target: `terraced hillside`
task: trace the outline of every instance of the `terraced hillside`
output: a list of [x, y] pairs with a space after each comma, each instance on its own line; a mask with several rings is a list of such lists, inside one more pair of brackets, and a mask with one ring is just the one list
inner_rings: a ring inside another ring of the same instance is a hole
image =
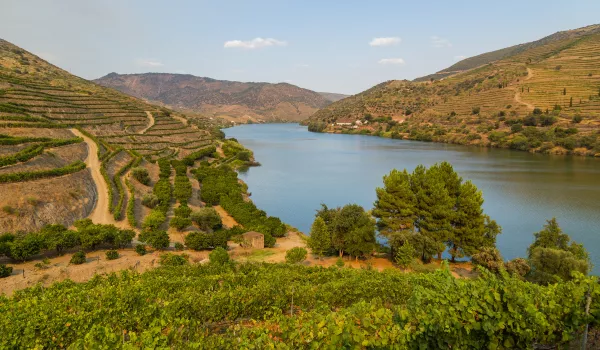
[[[125, 208], [135, 193], [126, 186], [130, 168], [141, 165], [155, 172], [157, 159], [192, 158], [210, 146], [214, 147], [215, 139], [209, 130], [212, 126], [210, 120], [193, 126], [180, 114], [144, 102], [116, 91], [76, 77], [28, 52], [0, 39], [0, 208], [0, 231], [32, 230], [51, 223], [71, 224], [75, 220], [93, 215], [106, 223], [125, 225]], [[102, 177], [104, 181], [98, 181], [95, 176]]]
[[595, 26], [585, 31], [576, 30], [580, 35], [570, 36], [533, 47], [514, 55], [441, 80], [424, 82], [390, 81], [378, 85], [364, 92], [339, 101], [315, 113], [308, 121], [310, 130], [317, 131], [372, 134], [386, 137], [510, 148], [535, 152], [600, 156], [600, 34]]
[[330, 100], [316, 92], [285, 83], [274, 84], [266, 83], [249, 83], [219, 80], [185, 74], [153, 73], [120, 75], [115, 73], [111, 73], [94, 81], [100, 84], [115, 89], [133, 96], [159, 102], [168, 106], [190, 112], [202, 113], [214, 117], [221, 117], [237, 123], [271, 121], [297, 121], [305, 119], [319, 109], [329, 104]]

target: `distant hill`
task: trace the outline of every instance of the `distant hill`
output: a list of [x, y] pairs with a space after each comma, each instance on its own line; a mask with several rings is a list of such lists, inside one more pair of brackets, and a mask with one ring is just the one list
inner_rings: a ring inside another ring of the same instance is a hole
[[116, 89], [129, 95], [161, 103], [177, 109], [191, 111], [214, 117], [224, 117], [235, 122], [260, 121], [299, 121], [305, 119], [319, 109], [327, 106], [331, 101], [316, 92], [285, 83], [272, 84], [268, 83], [249, 83], [220, 80], [186, 74], [155, 73], [135, 74], [122, 74], [111, 73], [94, 81], [99, 84]]
[[351, 95], [349, 95], [335, 93], [321, 92], [317, 92], [321, 95], [328, 100], [332, 102], [335, 102], [348, 97]]
[[534, 49], [551, 43], [593, 34], [600, 33], [600, 25], [591, 25], [583, 28], [558, 32], [535, 41], [523, 44], [520, 44], [471, 57], [462, 60], [447, 68], [436, 73], [414, 79], [415, 82], [423, 81], [427, 81], [431, 79], [438, 80], [451, 75], [462, 72], [496, 61], [512, 57], [528, 50]]
[[[590, 155], [600, 155], [600, 24], [579, 29], [557, 33], [540, 40], [478, 56], [462, 61], [440, 73], [449, 75], [441, 80], [417, 82], [393, 80], [382, 83], [356, 95], [338, 101], [315, 113], [306, 123], [315, 131], [376, 134], [387, 137], [511, 148], [535, 152]], [[339, 122], [360, 124], [355, 126], [335, 125]]]

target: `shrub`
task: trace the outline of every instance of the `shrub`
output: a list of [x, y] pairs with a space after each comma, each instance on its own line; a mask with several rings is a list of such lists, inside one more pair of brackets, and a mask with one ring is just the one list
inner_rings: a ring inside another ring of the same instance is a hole
[[522, 131], [523, 129], [523, 125], [519, 123], [515, 124], [514, 123], [511, 127], [511, 132], [513, 133], [517, 133]]
[[161, 211], [157, 210], [152, 210], [145, 218], [142, 225], [143, 229], [148, 230], [155, 230], [157, 229], [165, 222], [166, 218], [164, 214]]
[[534, 108], [533, 113], [535, 115], [541, 115], [543, 113], [541, 109], [539, 108]]
[[216, 230], [222, 227], [222, 221], [220, 216], [214, 208], [210, 207], [206, 207], [198, 210], [190, 214], [191, 220], [201, 229], [206, 231], [211, 230]]
[[408, 267], [413, 260], [415, 256], [416, 252], [413, 246], [407, 241], [401, 246], [397, 250], [395, 256], [395, 261], [400, 267], [404, 268]]
[[481, 266], [495, 273], [497, 273], [504, 268], [504, 262], [502, 257], [500, 253], [496, 248], [490, 247], [484, 247], [481, 251], [477, 253], [472, 256], [472, 262], [476, 265]]
[[139, 241], [149, 244], [152, 248], [161, 250], [166, 248], [169, 246], [170, 240], [168, 235], [166, 231], [162, 230], [154, 230], [150, 231], [144, 230], [139, 236]]
[[336, 266], [339, 268], [345, 267], [343, 266], [345, 265], [343, 260], [340, 256], [336, 261], [335, 266]]
[[132, 169], [132, 176], [139, 182], [145, 185], [149, 185], [150, 181], [149, 173], [147, 169], [143, 167], [137, 167]]
[[522, 277], [524, 277], [530, 270], [531, 269], [529, 265], [525, 259], [521, 258], [517, 258], [512, 260], [505, 263], [505, 267], [507, 271], [508, 272], [515, 275]]
[[184, 254], [179, 255], [171, 253], [166, 253], [161, 255], [159, 260], [159, 264], [163, 266], [180, 266], [188, 264], [189, 259], [188, 255]]
[[230, 260], [229, 254], [227, 252], [224, 248], [218, 247], [209, 254], [209, 260], [211, 264], [219, 265], [223, 265], [229, 262]]
[[238, 151], [237, 158], [240, 160], [245, 161], [249, 161], [251, 156], [251, 153], [248, 151], [240, 151], [239, 153]]
[[186, 205], [182, 205], [174, 209], [174, 212], [175, 216], [183, 218], [189, 218], [192, 211], [193, 210]]
[[159, 203], [159, 200], [157, 196], [151, 193], [146, 193], [142, 198], [142, 204], [147, 207], [152, 209], [156, 207]]
[[16, 213], [16, 209], [8, 205], [6, 205], [2, 207], [2, 211], [6, 213], [7, 214], [12, 215]]
[[183, 251], [184, 249], [184, 245], [182, 243], [178, 242], [177, 241], [174, 245], [175, 250], [179, 251]]
[[3, 278], [7, 277], [11, 275], [13, 271], [13, 267], [8, 266], [4, 264], [0, 264], [0, 278]]
[[139, 245], [136, 245], [135, 250], [136, 253], [141, 256], [145, 255], [147, 252], [145, 245], [141, 244], [137, 244]]
[[78, 265], [86, 262], [86, 256], [84, 252], [82, 251], [80, 251], [73, 254], [70, 260], [70, 264]]
[[573, 123], [581, 123], [581, 122], [583, 119], [583, 117], [579, 115], [577, 115], [572, 118]]
[[479, 114], [480, 112], [480, 107], [473, 107], [472, 110], [472, 114], [475, 115]]
[[294, 264], [303, 262], [306, 258], [307, 254], [307, 250], [304, 248], [298, 247], [294, 247], [286, 252], [286, 254], [285, 258], [287, 263]]
[[199, 251], [200, 250], [206, 250], [212, 248], [213, 244], [212, 234], [207, 233], [203, 232], [189, 232], [185, 238], [185, 244], [188, 248]]
[[523, 121], [523, 125], [528, 126], [535, 126], [537, 125], [537, 121], [535, 117], [536, 116], [531, 115], [526, 117], [525, 117]]
[[107, 261], [108, 260], [114, 260], [119, 258], [119, 254], [117, 250], [109, 250], [105, 253]]
[[169, 226], [175, 228], [179, 231], [183, 230], [187, 227], [191, 225], [192, 221], [188, 218], [186, 218], [175, 216], [170, 221]]

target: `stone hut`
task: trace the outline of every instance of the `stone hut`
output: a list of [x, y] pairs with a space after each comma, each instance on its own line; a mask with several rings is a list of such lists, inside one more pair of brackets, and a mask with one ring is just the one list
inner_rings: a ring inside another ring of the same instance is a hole
[[244, 241], [242, 245], [244, 247], [249, 247], [259, 249], [263, 249], [264, 247], [264, 235], [258, 232], [252, 231], [250, 231], [243, 234], [243, 241]]

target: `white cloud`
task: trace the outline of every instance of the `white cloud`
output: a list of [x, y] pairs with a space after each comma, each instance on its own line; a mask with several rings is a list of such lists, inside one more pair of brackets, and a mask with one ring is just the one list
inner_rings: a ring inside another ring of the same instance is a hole
[[153, 59], [138, 59], [136, 62], [137, 65], [144, 67], [160, 67], [165, 65], [161, 62]]
[[447, 39], [436, 36], [431, 36], [431, 43], [433, 47], [439, 48], [448, 47], [452, 47], [452, 43]]
[[385, 58], [387, 59], [382, 59], [377, 62], [380, 64], [391, 64], [400, 65], [404, 65], [405, 63], [404, 59], [400, 58]]
[[401, 38], [397, 37], [382, 37], [378, 38], [373, 38], [371, 42], [368, 44], [371, 46], [390, 46], [399, 44], [401, 42]]
[[466, 59], [467, 57], [468, 56], [460, 55], [456, 55], [458, 56], [454, 56], [454, 60], [456, 61], [460, 61]]
[[258, 37], [251, 40], [246, 41], [236, 40], [226, 41], [224, 44], [224, 48], [231, 48], [254, 49], [267, 47], [274, 46], [286, 46], [288, 42], [278, 40], [271, 38], [267, 38], [263, 39], [263, 38]]

